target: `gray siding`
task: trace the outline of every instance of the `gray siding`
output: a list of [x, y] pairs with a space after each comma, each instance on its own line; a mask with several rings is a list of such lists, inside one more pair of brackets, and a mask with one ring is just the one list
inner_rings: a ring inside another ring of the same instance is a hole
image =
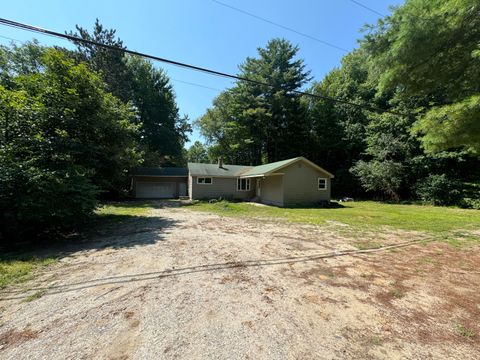
[[[300, 161], [278, 171], [283, 173], [284, 183], [284, 205], [288, 206], [293, 205], [318, 203], [319, 201], [326, 200], [330, 200], [331, 188], [331, 178], [326, 174], [302, 161]], [[327, 179], [327, 190], [318, 190], [318, 179], [319, 177]]]
[[187, 177], [178, 177], [164, 176], [166, 177], [160, 176], [134, 176], [133, 179], [133, 196], [135, 197], [137, 196], [136, 191], [136, 183], [139, 182], [160, 182], [175, 183], [175, 197], [179, 197], [179, 183], [182, 182], [186, 184], [187, 182]]
[[237, 178], [231, 178], [213, 177], [213, 184], [197, 184], [197, 176], [189, 176], [189, 193], [191, 199], [209, 199], [220, 198], [246, 200], [253, 198], [255, 193], [255, 181], [251, 180], [250, 185], [250, 191], [237, 191]]
[[261, 180], [261, 189], [260, 200], [262, 203], [274, 205], [279, 206], [284, 206], [284, 200], [283, 175], [275, 175], [273, 176], [268, 176], [262, 179]]

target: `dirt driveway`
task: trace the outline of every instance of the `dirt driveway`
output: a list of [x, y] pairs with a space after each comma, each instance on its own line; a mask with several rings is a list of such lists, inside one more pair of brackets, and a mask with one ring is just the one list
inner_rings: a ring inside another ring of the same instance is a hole
[[[83, 243], [30, 282], [0, 293], [0, 359], [343, 359], [347, 358], [418, 359], [439, 358], [480, 359], [479, 331], [480, 315], [480, 298], [479, 249], [455, 250], [444, 244], [415, 245], [377, 253], [327, 257], [321, 255], [352, 248], [352, 239], [341, 237], [335, 226], [319, 227], [263, 220], [226, 218], [160, 203], [146, 219], [141, 219], [137, 224], [119, 227], [106, 236]], [[391, 238], [393, 242], [404, 242], [422, 235], [396, 232]]]

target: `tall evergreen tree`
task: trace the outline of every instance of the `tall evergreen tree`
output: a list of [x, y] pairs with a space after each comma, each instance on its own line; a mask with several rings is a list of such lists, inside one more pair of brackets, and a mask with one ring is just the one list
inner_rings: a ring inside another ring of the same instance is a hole
[[[127, 56], [124, 52], [108, 49], [98, 46], [84, 43], [79, 41], [77, 47], [79, 58], [89, 63], [92, 68], [100, 73], [108, 88], [115, 96], [126, 102], [131, 101], [137, 110], [140, 131], [138, 140], [143, 148], [144, 164], [150, 166], [159, 165], [165, 163], [172, 165], [183, 163], [183, 146], [191, 129], [186, 116], [180, 116], [175, 97], [175, 93], [168, 77], [163, 70], [155, 68], [150, 61], [137, 57]], [[92, 33], [77, 25], [76, 31], [69, 34], [85, 39], [117, 47], [121, 49], [125, 48], [122, 41], [116, 37], [115, 29], [105, 29], [97, 18]]]
[[266, 47], [258, 49], [258, 58], [247, 58], [244, 63], [240, 65], [240, 76], [258, 82], [257, 84], [242, 80], [238, 81], [234, 87], [221, 94], [214, 102], [213, 106], [198, 122], [203, 133], [209, 141], [213, 143], [212, 151], [227, 154], [237, 153], [234, 160], [252, 164], [258, 164], [262, 162], [271, 162], [299, 155], [306, 155], [304, 146], [308, 139], [308, 134], [306, 109], [299, 95], [293, 92], [300, 89], [310, 80], [309, 73], [305, 68], [303, 60], [296, 58], [299, 49], [286, 40], [282, 39], [274, 39], [269, 41]]

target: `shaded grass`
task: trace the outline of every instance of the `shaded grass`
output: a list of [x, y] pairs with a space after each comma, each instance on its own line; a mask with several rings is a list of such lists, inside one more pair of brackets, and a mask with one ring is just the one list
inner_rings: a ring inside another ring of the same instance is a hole
[[351, 232], [364, 231], [377, 231], [384, 227], [401, 230], [426, 232], [444, 236], [444, 240], [448, 240], [454, 245], [458, 239], [459, 231], [465, 234], [460, 237], [470, 240], [480, 241], [478, 236], [467, 235], [469, 231], [480, 229], [480, 211], [476, 210], [420, 205], [390, 204], [372, 201], [352, 202], [346, 203], [343, 207], [329, 208], [279, 208], [271, 206], [259, 206], [247, 203], [230, 203], [222, 201], [215, 203], [199, 202], [189, 207], [194, 210], [211, 212], [227, 216], [276, 218], [287, 221], [317, 225], [327, 225], [331, 222], [338, 222], [349, 226]]
[[[124, 224], [131, 222], [133, 224], [146, 217], [155, 204], [151, 202], [146, 201], [144, 202], [122, 202], [108, 203], [103, 205], [97, 209], [89, 224], [82, 229], [81, 233], [74, 234], [61, 240], [65, 242], [73, 242], [77, 241], [77, 236], [89, 237], [94, 232], [107, 232], [119, 227]], [[29, 249], [0, 255], [0, 290], [10, 285], [21, 283], [30, 280], [38, 268], [48, 265], [56, 261], [56, 256], [43, 257], [39, 257], [35, 254], [42, 253], [44, 249], [29, 244]], [[40, 293], [34, 293], [27, 298], [26, 301], [32, 301], [44, 295]], [[43, 245], [47, 246], [58, 244], [59, 240]]]

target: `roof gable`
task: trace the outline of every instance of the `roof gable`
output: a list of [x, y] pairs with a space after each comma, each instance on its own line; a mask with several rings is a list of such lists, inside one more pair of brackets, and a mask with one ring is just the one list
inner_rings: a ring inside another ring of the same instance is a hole
[[295, 163], [299, 161], [303, 161], [316, 169], [325, 173], [333, 179], [334, 175], [312, 162], [307, 159], [303, 157], [297, 157], [295, 158], [289, 159], [272, 163], [262, 165], [254, 167], [251, 169], [245, 172], [240, 176], [245, 177], [251, 177], [262, 176], [267, 175], [280, 170], [285, 167]]

